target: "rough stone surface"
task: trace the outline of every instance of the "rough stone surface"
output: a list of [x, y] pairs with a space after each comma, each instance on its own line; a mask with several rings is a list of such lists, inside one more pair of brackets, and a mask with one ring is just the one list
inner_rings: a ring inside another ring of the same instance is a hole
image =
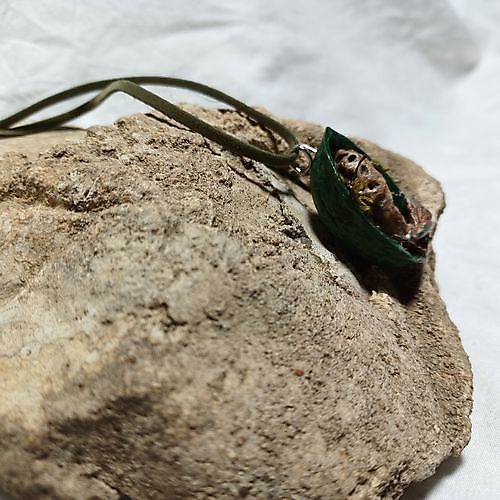
[[[309, 192], [283, 180], [261, 164], [235, 156], [183, 127], [150, 114], [120, 119], [114, 126], [0, 142], [0, 487], [16, 498], [43, 499], [311, 498], [318, 499], [397, 498], [409, 483], [427, 478], [446, 457], [460, 453], [470, 435], [471, 375], [469, 363], [434, 283], [432, 254], [424, 267], [420, 282], [410, 273], [388, 275], [338, 257], [333, 242], [314, 215]], [[437, 216], [444, 206], [439, 184], [410, 161], [364, 141], [361, 145], [388, 167], [394, 177]], [[196, 109], [203, 116], [257, 143], [272, 145], [273, 137], [235, 112]], [[297, 133], [311, 144], [320, 141], [320, 127], [292, 122]]]

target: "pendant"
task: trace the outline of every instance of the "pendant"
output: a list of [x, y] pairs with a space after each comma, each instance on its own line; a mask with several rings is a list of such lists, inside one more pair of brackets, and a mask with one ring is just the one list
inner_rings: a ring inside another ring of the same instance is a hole
[[312, 161], [310, 172], [311, 193], [320, 218], [340, 246], [368, 262], [383, 267], [406, 267], [423, 263], [432, 231], [432, 221], [430, 212], [419, 204], [407, 198], [387, 172], [361, 149], [346, 137], [336, 132], [330, 128], [326, 128], [322, 141]]
[[[53, 129], [93, 109], [116, 92], [123, 92], [221, 145], [238, 155], [254, 159], [267, 165], [279, 172], [289, 170], [302, 150], [310, 156], [314, 156], [310, 170], [310, 183], [312, 196], [320, 218], [341, 247], [370, 263], [385, 267], [404, 267], [423, 263], [433, 228], [430, 212], [405, 196], [387, 172], [349, 139], [329, 128], [325, 132], [322, 142], [318, 150], [299, 142], [292, 131], [271, 117], [218, 90], [197, 82], [175, 78], [152, 76], [140, 76], [121, 79], [102, 80], [74, 87], [46, 98], [0, 121], [0, 137], [30, 134]], [[189, 89], [225, 103], [253, 119], [262, 127], [277, 134], [288, 144], [289, 148], [286, 152], [276, 152], [263, 149], [224, 131], [206, 122], [167, 100], [142, 87], [148, 84]], [[18, 124], [26, 118], [41, 110], [80, 95], [95, 91], [99, 92], [88, 101], [66, 112], [28, 124]]]

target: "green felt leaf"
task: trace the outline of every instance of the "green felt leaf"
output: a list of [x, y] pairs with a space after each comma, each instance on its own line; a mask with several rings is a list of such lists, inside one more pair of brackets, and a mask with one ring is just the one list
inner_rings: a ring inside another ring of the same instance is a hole
[[[414, 264], [421, 264], [424, 260], [425, 256], [412, 254], [407, 250], [395, 239], [383, 232], [361, 208], [351, 192], [344, 182], [335, 165], [334, 157], [338, 149], [353, 149], [367, 156], [365, 152], [346, 137], [327, 127], [321, 144], [313, 161], [311, 169], [311, 189], [313, 197], [319, 216], [324, 224], [329, 228], [333, 236], [342, 247], [368, 262], [384, 267], [404, 267]], [[386, 180], [396, 205], [402, 212], [406, 210], [405, 197], [383, 166], [380, 170]]]

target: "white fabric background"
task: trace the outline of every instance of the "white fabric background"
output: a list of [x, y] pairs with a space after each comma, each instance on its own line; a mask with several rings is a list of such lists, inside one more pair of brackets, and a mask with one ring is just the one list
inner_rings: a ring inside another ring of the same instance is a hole
[[[475, 384], [472, 440], [460, 459], [453, 459], [441, 466], [436, 477], [412, 488], [405, 498], [437, 500], [500, 499], [500, 391], [499, 378], [500, 342], [497, 327], [500, 321], [498, 254], [500, 247], [498, 214], [500, 189], [499, 163], [500, 159], [500, 3], [496, 0], [405, 0], [234, 0], [225, 2], [213, 0], [92, 0], [82, 1], [1, 0], [0, 7], [0, 117], [55, 91], [94, 79], [137, 74], [154, 74], [189, 78], [215, 86], [251, 104], [265, 106], [276, 115], [328, 124], [347, 134], [363, 136], [414, 159], [441, 181], [449, 203], [434, 242], [437, 255], [437, 279], [452, 318], [457, 325], [473, 366]], [[118, 96], [79, 123], [109, 123], [119, 116], [145, 109], [124, 96]], [[191, 95], [161, 94], [195, 101]]]

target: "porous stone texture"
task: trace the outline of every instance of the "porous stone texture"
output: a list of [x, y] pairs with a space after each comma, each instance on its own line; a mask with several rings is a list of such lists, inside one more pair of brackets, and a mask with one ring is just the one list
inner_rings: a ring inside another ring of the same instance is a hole
[[[179, 498], [352, 499], [398, 498], [409, 483], [429, 477], [446, 457], [460, 453], [470, 435], [471, 377], [469, 362], [433, 280], [433, 254], [421, 271], [384, 273], [336, 253], [334, 241], [317, 220], [308, 191], [256, 162], [236, 156], [170, 120], [149, 114], [119, 119], [115, 125], [0, 142], [0, 487], [17, 499], [175, 499]], [[444, 205], [439, 184], [414, 163], [363, 140], [362, 146], [386, 166], [402, 186], [438, 216]], [[201, 116], [259, 145], [279, 146], [278, 140], [236, 112], [189, 107]], [[317, 145], [323, 131], [316, 125], [289, 123], [303, 140]]]

